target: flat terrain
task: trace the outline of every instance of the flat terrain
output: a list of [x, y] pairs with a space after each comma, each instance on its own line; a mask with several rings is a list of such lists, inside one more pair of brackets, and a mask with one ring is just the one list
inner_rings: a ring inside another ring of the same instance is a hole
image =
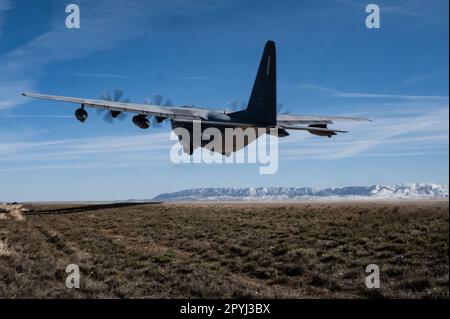
[[[218, 298], [222, 297], [245, 298], [449, 298], [449, 259], [448, 250], [449, 212], [448, 201], [419, 201], [415, 202], [317, 202], [291, 203], [213, 203], [191, 204], [152, 203], [144, 204], [38, 204], [7, 206], [0, 206], [0, 298], [48, 298], [52, 297], [73, 298], [174, 298], [193, 297]], [[69, 290], [65, 286], [67, 264], [78, 264], [81, 272], [81, 289]], [[377, 264], [380, 269], [381, 289], [368, 289], [365, 285], [365, 269], [368, 264]]]

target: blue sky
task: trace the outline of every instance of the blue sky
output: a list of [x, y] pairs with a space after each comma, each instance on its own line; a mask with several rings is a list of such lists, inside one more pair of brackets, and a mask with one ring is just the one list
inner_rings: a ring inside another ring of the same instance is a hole
[[[366, 2], [346, 0], [324, 1], [209, 1], [179, 0], [153, 1], [76, 1], [81, 10], [81, 30], [65, 29], [65, 7], [70, 1], [50, 1], [0, 0], [0, 201], [53, 200], [111, 200], [152, 197], [160, 193], [198, 187], [302, 186], [333, 187], [350, 185], [393, 184], [422, 181], [448, 184], [449, 173], [448, 30], [448, 1], [374, 1], [381, 7], [381, 29], [367, 29], [364, 23]], [[375, 121], [362, 124], [338, 123], [335, 127], [351, 131], [331, 139], [296, 132], [280, 141], [280, 159], [278, 172], [273, 175], [260, 175], [256, 164], [172, 164], [169, 158], [169, 128], [141, 130], [131, 124], [130, 119], [112, 124], [105, 123], [92, 109], [87, 123], [81, 125], [73, 117], [75, 105], [26, 99], [19, 94], [26, 91], [91, 98], [97, 98], [104, 89], [120, 88], [135, 103], [155, 94], [165, 94], [176, 105], [194, 105], [223, 109], [231, 99], [247, 102], [264, 44], [269, 39], [276, 40], [278, 60], [278, 100], [293, 114], [363, 115]]]

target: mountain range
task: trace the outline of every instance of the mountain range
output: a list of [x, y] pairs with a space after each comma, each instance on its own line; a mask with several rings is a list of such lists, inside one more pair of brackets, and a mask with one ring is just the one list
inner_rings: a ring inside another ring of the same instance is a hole
[[202, 188], [188, 189], [176, 192], [160, 194], [152, 199], [155, 201], [291, 201], [314, 200], [351, 200], [382, 199], [387, 200], [410, 199], [449, 199], [449, 186], [431, 183], [408, 183], [406, 184], [391, 186], [382, 185], [362, 186], [352, 186], [336, 188], [292, 187], [270, 187], [248, 188]]

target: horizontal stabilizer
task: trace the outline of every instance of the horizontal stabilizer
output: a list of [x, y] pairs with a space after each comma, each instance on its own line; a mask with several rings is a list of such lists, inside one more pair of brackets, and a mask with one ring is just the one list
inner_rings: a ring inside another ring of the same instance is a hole
[[322, 133], [328, 133], [332, 134], [341, 133], [346, 133], [349, 131], [338, 130], [326, 128], [313, 127], [309, 126], [300, 126], [283, 124], [278, 126], [279, 127], [283, 129], [290, 130], [303, 130], [311, 132]]
[[340, 121], [357, 122], [372, 121], [366, 118], [360, 117], [334, 116], [320, 115], [286, 115], [278, 115], [277, 119], [278, 123], [295, 124], [310, 124], [317, 123], [330, 124], [334, 122]]

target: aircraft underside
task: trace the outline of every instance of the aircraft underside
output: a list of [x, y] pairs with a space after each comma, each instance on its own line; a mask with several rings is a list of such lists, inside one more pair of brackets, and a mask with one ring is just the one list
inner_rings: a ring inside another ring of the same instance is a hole
[[[183, 147], [183, 151], [188, 154], [191, 155], [196, 148], [204, 148], [227, 156], [232, 153], [240, 150], [260, 137], [265, 134], [270, 134], [271, 132], [269, 128], [260, 127], [238, 126], [226, 126], [226, 122], [223, 126], [217, 126], [217, 123], [212, 124], [202, 121], [201, 124], [194, 124], [194, 122], [186, 122], [180, 123], [175, 121], [171, 121], [172, 129], [177, 136], [180, 143]], [[178, 134], [178, 129], [184, 129], [187, 134], [182, 135]], [[281, 137], [288, 136], [284, 134], [278, 135], [278, 129], [276, 134], [272, 134]], [[198, 129], [193, 126], [199, 125]]]

